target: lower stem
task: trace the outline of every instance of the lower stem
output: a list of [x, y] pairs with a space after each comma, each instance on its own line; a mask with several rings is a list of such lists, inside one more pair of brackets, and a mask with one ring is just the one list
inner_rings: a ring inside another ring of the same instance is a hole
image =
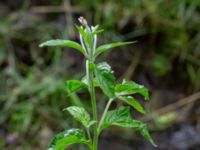
[[93, 80], [94, 82], [94, 74], [93, 70], [90, 70], [89, 67], [89, 62], [87, 62], [86, 66], [87, 70], [87, 74], [89, 86], [89, 90], [91, 99], [92, 106], [93, 120], [96, 121], [96, 122], [93, 127], [93, 149], [91, 150], [97, 150], [98, 144], [98, 139], [97, 124], [97, 110], [96, 103], [95, 90]]

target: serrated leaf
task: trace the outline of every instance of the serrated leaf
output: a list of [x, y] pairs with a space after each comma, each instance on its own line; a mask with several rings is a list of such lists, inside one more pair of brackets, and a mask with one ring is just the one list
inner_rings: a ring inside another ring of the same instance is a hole
[[66, 130], [54, 136], [50, 143], [48, 147], [48, 150], [63, 150], [69, 146], [73, 144], [79, 143], [88, 145], [89, 147], [90, 145], [90, 141], [86, 139], [86, 137], [84, 131], [80, 129], [69, 129], [71, 130]]
[[67, 92], [70, 94], [79, 90], [83, 88], [87, 87], [87, 85], [85, 83], [78, 80], [68, 80], [70, 81], [66, 81]]
[[96, 57], [102, 53], [112, 48], [118, 47], [121, 46], [135, 43], [135, 41], [131, 42], [119, 42], [113, 43], [102, 45], [97, 48], [95, 53], [95, 57]]
[[126, 95], [135, 94], [139, 94], [143, 96], [145, 100], [148, 100], [149, 98], [149, 93], [147, 88], [146, 88], [142, 85], [140, 85], [132, 81], [126, 81], [121, 84], [116, 85], [115, 90], [116, 94], [120, 96], [121, 95]]
[[115, 85], [115, 78], [111, 70], [111, 67], [105, 62], [101, 63], [100, 63], [96, 65], [95, 70], [95, 75], [97, 80], [100, 87], [104, 93], [106, 95], [111, 98], [114, 98], [115, 96], [115, 89], [114, 91]]
[[155, 144], [152, 139], [145, 124], [137, 120], [132, 119], [130, 113], [130, 108], [128, 107], [123, 107], [115, 110], [109, 111], [108, 111], [103, 122], [100, 127], [100, 131], [99, 132], [103, 129], [108, 127], [111, 126], [116, 126], [128, 128], [132, 128], [137, 131], [141, 133], [145, 138], [147, 140], [153, 144], [155, 147]]
[[110, 111], [108, 111], [104, 120], [103, 123], [102, 123], [100, 128], [101, 130], [108, 127], [112, 125], [116, 125], [117, 126], [121, 124], [125, 124], [126, 122], [131, 120], [130, 114], [129, 111], [130, 113], [130, 108], [128, 107], [124, 107]]
[[57, 40], [51, 40], [44, 42], [39, 45], [39, 47], [49, 46], [53, 46], [68, 47], [73, 48], [79, 51], [83, 54], [85, 55], [84, 49], [83, 49], [81, 45], [76, 42], [68, 40], [55, 39]]
[[87, 128], [90, 126], [90, 116], [86, 110], [84, 108], [75, 106], [70, 106], [72, 107], [69, 107], [62, 110], [67, 110], [76, 120], [80, 122]]
[[139, 102], [136, 102], [138, 101], [131, 96], [126, 96], [128, 97], [123, 96], [121, 97], [119, 97], [119, 99], [126, 103], [130, 105], [134, 108], [139, 112], [143, 114], [145, 113], [145, 111], [142, 106], [141, 106]]

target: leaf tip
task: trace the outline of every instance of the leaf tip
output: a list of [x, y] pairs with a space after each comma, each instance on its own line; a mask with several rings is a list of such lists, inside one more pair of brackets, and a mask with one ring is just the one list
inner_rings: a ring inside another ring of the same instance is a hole
[[66, 108], [65, 108], [63, 109], [62, 110], [62, 111], [66, 111]]
[[143, 114], [146, 114], [146, 111], [144, 110], [140, 112]]
[[152, 139], [151, 143], [154, 147], [158, 147], [158, 146]]
[[127, 41], [126, 44], [132, 44], [137, 43], [137, 41]]
[[40, 44], [39, 45], [40, 48], [44, 47], [44, 43], [42, 43]]

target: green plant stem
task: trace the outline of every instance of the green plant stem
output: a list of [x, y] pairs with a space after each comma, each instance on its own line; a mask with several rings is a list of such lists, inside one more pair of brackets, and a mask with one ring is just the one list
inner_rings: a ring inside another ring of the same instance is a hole
[[94, 82], [94, 71], [90, 69], [89, 65], [90, 65], [88, 60], [87, 59], [86, 66], [86, 72], [88, 80], [89, 87], [89, 91], [91, 99], [92, 106], [93, 120], [96, 121], [95, 125], [94, 123], [93, 131], [94, 135], [93, 136], [93, 150], [97, 150], [98, 142], [98, 138], [97, 125], [97, 112], [96, 103], [95, 90], [93, 80]]
[[106, 108], [105, 108], [102, 116], [97, 130], [98, 132], [99, 135], [100, 133], [100, 127], [102, 124], [104, 120], [109, 108], [111, 104], [114, 99], [109, 99], [108, 104], [107, 102]]
[[92, 140], [91, 137], [89, 128], [86, 128], [87, 133], [89, 140]]

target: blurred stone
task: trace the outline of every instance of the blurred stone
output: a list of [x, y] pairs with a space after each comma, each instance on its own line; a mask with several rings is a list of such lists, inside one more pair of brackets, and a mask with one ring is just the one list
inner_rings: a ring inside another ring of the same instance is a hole
[[7, 135], [6, 139], [7, 143], [11, 144], [12, 143], [16, 142], [17, 138], [17, 135], [15, 134], [11, 134]]
[[39, 144], [41, 149], [46, 149], [48, 144], [50, 141], [53, 135], [53, 134], [52, 130], [48, 127], [44, 127], [40, 130], [39, 134], [39, 138], [37, 139], [43, 139], [39, 141]]
[[179, 131], [173, 133], [170, 140], [171, 145], [178, 150], [187, 150], [196, 145], [200, 145], [200, 135], [192, 125], [183, 125]]

